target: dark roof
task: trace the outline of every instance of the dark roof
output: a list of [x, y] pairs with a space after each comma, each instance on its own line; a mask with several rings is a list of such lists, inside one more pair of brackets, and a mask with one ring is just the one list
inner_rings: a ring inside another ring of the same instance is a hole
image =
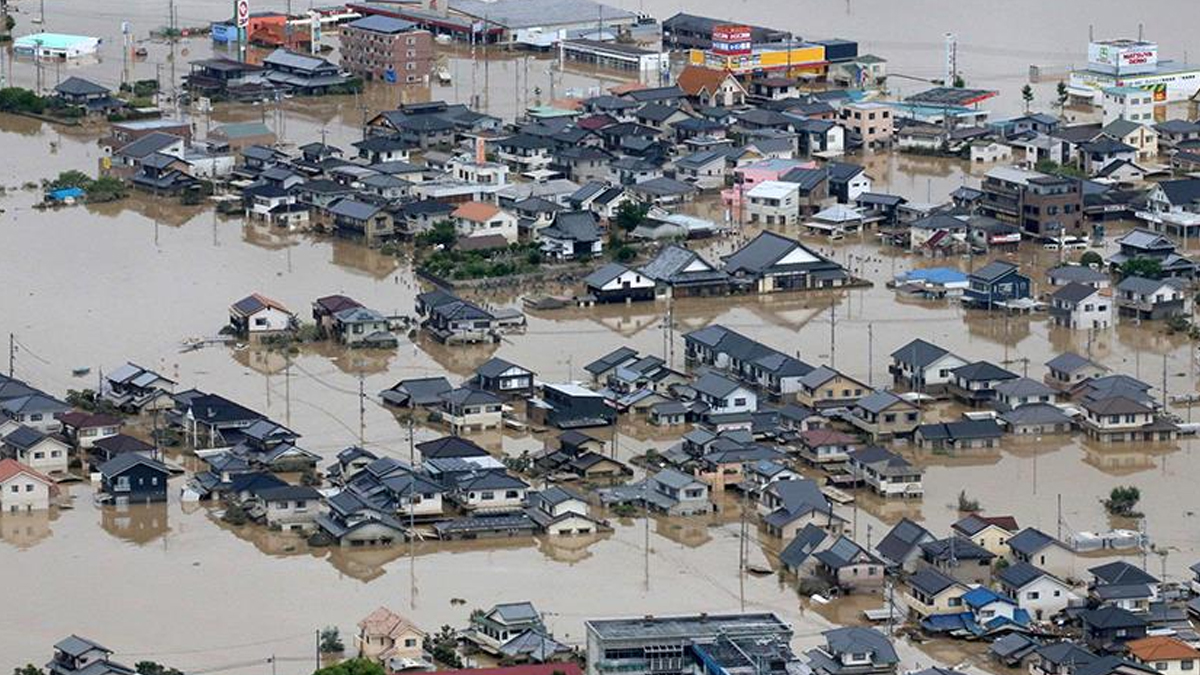
[[1085, 625], [1097, 629], [1108, 629], [1127, 628], [1145, 626], [1147, 621], [1124, 609], [1113, 606], [1105, 606], [1097, 609], [1086, 611], [1080, 614], [1080, 619]]
[[919, 369], [925, 367], [950, 353], [943, 348], [922, 339], [918, 338], [892, 352], [891, 356], [896, 362], [914, 366]]
[[405, 32], [413, 29], [417, 26], [412, 22], [379, 14], [370, 14], [346, 24], [348, 27], [380, 33], [391, 34]]
[[929, 596], [934, 596], [957, 584], [954, 579], [932, 568], [926, 567], [918, 571], [909, 577], [909, 584], [915, 589]]
[[866, 653], [872, 654], [872, 661], [876, 664], [893, 664], [898, 663], [899, 659], [889, 639], [876, 629], [852, 626], [829, 630], [823, 633], [830, 651], [836, 655]]
[[725, 258], [725, 268], [731, 273], [746, 272], [756, 274], [760, 274], [771, 268], [783, 258], [796, 249], [802, 250], [814, 258], [814, 262], [836, 265], [797, 241], [769, 231], [763, 231], [747, 244]]
[[988, 381], [1012, 379], [1018, 377], [1018, 375], [987, 361], [978, 361], [955, 368], [952, 372], [955, 377], [970, 381]]
[[826, 538], [826, 533], [820, 527], [810, 524], [804, 527], [781, 552], [779, 556], [781, 563], [790, 568], [797, 568], [807, 560]]
[[1189, 178], [1185, 179], [1159, 182], [1158, 187], [1162, 189], [1171, 203], [1178, 206], [1195, 204], [1200, 201], [1200, 178]]
[[983, 267], [971, 273], [971, 277], [980, 279], [986, 281], [995, 281], [1010, 273], [1019, 270], [1018, 266], [1012, 263], [1000, 260], [993, 260]]
[[960, 536], [955, 535], [950, 537], [921, 544], [922, 551], [929, 558], [937, 560], [991, 560], [996, 556], [970, 540]]
[[1033, 565], [1026, 562], [1018, 562], [1004, 568], [997, 573], [997, 577], [1000, 582], [1012, 588], [1017, 589], [1022, 588], [1035, 580], [1048, 575], [1045, 571]]
[[424, 459], [447, 458], [482, 457], [490, 455], [487, 451], [472, 441], [456, 436], [446, 436], [441, 438], [416, 444], [416, 448]]
[[93, 82], [76, 76], [70, 76], [55, 86], [54, 89], [57, 93], [65, 95], [83, 96], [90, 95], [103, 95], [111, 93], [109, 89]]
[[1117, 561], [1088, 569], [1088, 571], [1098, 582], [1115, 585], [1148, 584], [1155, 584], [1160, 583], [1158, 579], [1139, 568], [1123, 561]]
[[893, 563], [900, 564], [916, 549], [922, 541], [934, 539], [932, 534], [921, 525], [907, 518], [902, 518], [876, 546], [876, 552]]
[[116, 456], [98, 467], [99, 472], [106, 477], [115, 477], [138, 465], [146, 466], [165, 475], [169, 475], [169, 470], [165, 465], [158, 461], [137, 453], [125, 453]]
[[1027, 527], [1009, 539], [1008, 544], [1011, 549], [1016, 552], [1028, 556], [1032, 556], [1049, 545], [1057, 543], [1054, 538], [1034, 528]]

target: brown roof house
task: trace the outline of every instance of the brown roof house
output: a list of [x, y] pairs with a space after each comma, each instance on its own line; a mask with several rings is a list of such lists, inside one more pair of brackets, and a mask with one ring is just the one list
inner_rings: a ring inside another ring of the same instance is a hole
[[746, 90], [730, 72], [690, 65], [684, 68], [677, 79], [678, 86], [683, 89], [687, 96], [701, 106], [731, 106], [740, 105], [745, 102]]
[[410, 621], [385, 607], [379, 607], [358, 623], [359, 633], [354, 637], [359, 657], [372, 660], [383, 665], [391, 672], [413, 669], [427, 670], [430, 666], [423, 648], [423, 641], [426, 633]]

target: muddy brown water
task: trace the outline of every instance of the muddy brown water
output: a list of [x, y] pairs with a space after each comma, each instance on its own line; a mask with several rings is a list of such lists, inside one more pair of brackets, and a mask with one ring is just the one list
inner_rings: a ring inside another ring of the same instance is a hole
[[[0, 628], [0, 650], [13, 662], [44, 658], [47, 645], [72, 630], [95, 636], [132, 659], [151, 654], [185, 668], [213, 667], [276, 654], [305, 655], [312, 631], [326, 623], [350, 630], [356, 620], [382, 602], [407, 612], [425, 627], [463, 623], [472, 608], [525, 597], [538, 603], [563, 638], [578, 644], [586, 616], [771, 608], [795, 623], [803, 646], [829, 625], [819, 612], [803, 610], [794, 591], [774, 577], [738, 577], [737, 501], [710, 518], [614, 521], [614, 532], [590, 539], [431, 544], [371, 551], [312, 551], [289, 535], [223, 527], [207, 509], [172, 503], [120, 513], [93, 507], [87, 486], [75, 485], [74, 509], [42, 515], [0, 518], [0, 565], [18, 580], [12, 601], [31, 609], [32, 621]], [[408, 376], [444, 374], [456, 382], [493, 354], [527, 365], [547, 380], [580, 379], [584, 364], [621, 344], [663, 355], [662, 303], [531, 314], [528, 330], [497, 345], [453, 350], [419, 339], [390, 352], [345, 352], [326, 345], [307, 346], [290, 361], [258, 348], [209, 348], [180, 354], [181, 339], [213, 334], [224, 321], [229, 302], [254, 290], [273, 296], [302, 314], [318, 295], [341, 291], [386, 312], [410, 313], [417, 287], [405, 263], [349, 242], [283, 234], [141, 198], [119, 205], [40, 212], [30, 208], [35, 195], [18, 189], [2, 201], [0, 268], [19, 290], [0, 299], [4, 327], [19, 336], [16, 374], [57, 393], [92, 385], [99, 372], [129, 359], [160, 369], [186, 386], [220, 392], [288, 424], [304, 435], [302, 444], [327, 458], [359, 439], [358, 384], [372, 394]], [[911, 503], [862, 498], [858, 509], [844, 508], [862, 539], [879, 537], [901, 516], [916, 517], [941, 530], [956, 518], [956, 495], [964, 489], [991, 513], [1014, 513], [1021, 523], [1056, 532], [1059, 495], [1067, 528], [1096, 531], [1110, 527], [1099, 501], [1115, 484], [1140, 486], [1150, 534], [1168, 555], [1149, 558], [1152, 568], [1178, 578], [1199, 553], [1190, 487], [1197, 465], [1187, 440], [1174, 445], [1094, 447], [1071, 438], [1047, 438], [954, 457], [907, 452], [927, 467], [925, 499]], [[885, 383], [887, 353], [913, 337], [925, 337], [967, 356], [997, 360], [1040, 377], [1042, 363], [1062, 349], [1087, 350], [1087, 338], [1048, 327], [1043, 316], [1006, 319], [969, 312], [947, 303], [898, 302], [882, 284], [897, 270], [934, 264], [970, 265], [969, 260], [928, 261], [881, 248], [868, 236], [839, 243], [813, 242], [876, 283], [874, 288], [829, 294], [676, 301], [675, 365], [682, 367], [682, 332], [719, 322], [815, 363], [830, 361], [830, 306], [837, 308], [836, 364], [858, 378]], [[1188, 344], [1150, 328], [1124, 324], [1091, 342], [1094, 357], [1158, 385], [1164, 353], [1172, 393], [1197, 390]], [[56, 169], [93, 152], [89, 140], [64, 137], [56, 155], [35, 153], [52, 135], [6, 134], [32, 158], [24, 172], [7, 168], [13, 178]], [[366, 443], [378, 452], [407, 458], [407, 429], [389, 412], [370, 402], [362, 419]], [[622, 459], [671, 445], [675, 435], [628, 422], [611, 442]], [[545, 436], [494, 431], [479, 438], [491, 451], [515, 455], [541, 447]], [[770, 564], [783, 543], [756, 533], [751, 563]], [[1055, 255], [1032, 247], [1020, 256], [1039, 270], [1055, 262]], [[853, 605], [831, 609], [839, 622], [858, 613]], [[435, 437], [439, 430], [418, 426], [417, 441]], [[517, 303], [511, 293], [490, 298], [497, 304]], [[71, 368], [91, 366], [88, 377], [73, 378]], [[911, 663], [930, 662], [924, 652], [910, 651]]]
[[[188, 670], [254, 673], [274, 653], [280, 674], [310, 672], [314, 630], [329, 623], [351, 632], [354, 622], [381, 603], [406, 613], [427, 629], [464, 623], [472, 608], [530, 598], [544, 611], [560, 640], [580, 645], [585, 617], [770, 608], [796, 624], [798, 646], [812, 645], [831, 621], [853, 621], [873, 599], [813, 610], [777, 578], [738, 575], [738, 503], [709, 518], [614, 520], [614, 532], [590, 538], [405, 546], [373, 551], [309, 550], [299, 539], [258, 529], [225, 527], [207, 508], [171, 503], [118, 511], [93, 507], [89, 486], [73, 485], [74, 508], [26, 516], [0, 515], [0, 567], [11, 582], [8, 605], [25, 608], [21, 621], [0, 623], [0, 667], [46, 660], [50, 643], [75, 631], [115, 647], [122, 660], [155, 659]], [[532, 314], [527, 332], [490, 347], [448, 349], [421, 339], [390, 352], [345, 352], [322, 345], [307, 347], [289, 361], [262, 349], [209, 348], [180, 354], [180, 340], [216, 333], [230, 302], [254, 290], [275, 297], [303, 315], [317, 296], [342, 292], [387, 313], [411, 313], [417, 286], [406, 263], [349, 242], [286, 234], [150, 199], [42, 212], [31, 209], [37, 193], [20, 187], [70, 168], [94, 169], [100, 158], [95, 129], [57, 129], [32, 120], [0, 116], [5, 159], [0, 165], [0, 278], [10, 291], [0, 296], [0, 329], [18, 335], [17, 375], [57, 393], [94, 385], [96, 375], [129, 359], [163, 371], [181, 383], [221, 393], [286, 423], [303, 434], [303, 445], [327, 458], [360, 438], [358, 386], [373, 394], [403, 377], [444, 374], [456, 382], [493, 354], [529, 366], [546, 380], [582, 379], [584, 364], [621, 344], [664, 355], [663, 304]], [[872, 288], [831, 294], [675, 302], [674, 364], [682, 367], [681, 332], [719, 322], [814, 363], [831, 361], [855, 377], [885, 383], [887, 353], [915, 336], [927, 338], [969, 357], [997, 360], [1040, 377], [1044, 360], [1071, 348], [1159, 386], [1164, 355], [1172, 394], [1198, 391], [1190, 345], [1155, 329], [1124, 324], [1094, 338], [1048, 327], [1044, 316], [1008, 319], [963, 311], [953, 304], [898, 301], [881, 285], [899, 270], [942, 263], [965, 267], [980, 261], [929, 261], [880, 247], [868, 236], [821, 247], [877, 284]], [[1192, 480], [1198, 468], [1189, 440], [1167, 446], [1092, 446], [1071, 438], [1045, 438], [952, 457], [904, 451], [927, 467], [925, 498], [911, 503], [864, 498], [846, 512], [862, 538], [877, 538], [904, 515], [943, 529], [956, 518], [956, 495], [964, 489], [991, 513], [1013, 513], [1021, 523], [1056, 532], [1059, 498], [1066, 528], [1103, 531], [1112, 525], [1099, 501], [1115, 484], [1141, 487], [1149, 534], [1167, 555], [1150, 557], [1150, 568], [1178, 579], [1200, 555]], [[1080, 57], [1086, 35], [1070, 3], [1023, 8], [1023, 14], [929, 0], [897, 17], [882, 0], [852, 0], [837, 11], [802, 4], [786, 25], [806, 35], [846, 35], [892, 60], [892, 71], [927, 76], [940, 73], [942, 31], [959, 31], [962, 68], [982, 85], [1018, 89], [1028, 63], [1066, 63]], [[220, 109], [211, 120], [193, 118], [199, 129], [225, 121], [264, 118], [290, 142], [306, 142], [325, 130], [334, 144], [356, 140], [362, 113], [425, 97], [464, 98], [484, 85], [481, 69], [461, 47], [448, 54], [455, 83], [429, 92], [372, 87], [362, 97], [282, 103], [283, 114], [252, 105]], [[101, 34], [108, 41], [99, 61], [43, 71], [48, 80], [76, 73], [114, 86], [120, 78], [119, 21], [129, 18], [139, 33], [163, 22], [161, 3], [139, 2], [116, 6], [50, 1], [47, 29]], [[973, 183], [982, 169], [936, 159], [875, 155], [863, 158], [879, 186], [916, 200], [937, 199], [964, 182]], [[501, 53], [488, 65], [488, 108], [501, 115], [528, 103], [537, 85], [549, 96], [546, 63]], [[1156, 6], [1153, 15], [1108, 0], [1087, 5], [1100, 33], [1133, 33], [1139, 20], [1170, 54], [1186, 48], [1183, 23], [1167, 20], [1190, 6]], [[360, 423], [365, 442], [377, 452], [407, 458], [408, 432], [391, 413], [370, 402]], [[622, 459], [671, 444], [673, 435], [626, 422], [611, 444]], [[922, 651], [901, 645], [906, 664], [979, 662], [979, 654], [941, 644]], [[701, 4], [686, 9], [779, 25], [764, 2]], [[542, 436], [494, 432], [478, 439], [493, 452], [515, 454], [542, 447]], [[227, 13], [226, 3], [180, 0], [180, 23], [191, 26]], [[153, 77], [156, 63], [169, 73], [168, 45], [149, 42], [150, 57], [133, 65], [134, 77]], [[557, 91], [604, 85], [608, 74], [575, 72], [556, 78]], [[750, 562], [769, 565], [782, 543], [756, 533]], [[205, 39], [176, 45], [177, 78], [184, 60], [211, 53]], [[1038, 270], [1053, 264], [1056, 255], [1030, 248], [1020, 257]], [[17, 61], [10, 81], [30, 87], [33, 64]], [[1007, 49], [1014, 31], [995, 28], [1023, 16], [1019, 50]], [[683, 8], [678, 2], [638, 3], [661, 17]], [[836, 351], [830, 349], [830, 306], [837, 312]], [[530, 96], [512, 86], [529, 66]], [[517, 304], [512, 293], [489, 298], [499, 304]], [[418, 442], [440, 433], [420, 425]], [[995, 108], [1015, 109], [1010, 91]], [[69, 374], [82, 365], [93, 369], [85, 379]], [[33, 6], [23, 2], [18, 35]], [[692, 210], [722, 217], [709, 203]]]

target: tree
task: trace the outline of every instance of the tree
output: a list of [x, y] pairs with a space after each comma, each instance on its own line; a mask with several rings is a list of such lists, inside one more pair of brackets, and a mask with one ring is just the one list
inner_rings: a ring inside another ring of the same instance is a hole
[[621, 244], [611, 248], [611, 258], [617, 262], [624, 263], [632, 261], [637, 255], [636, 249], [626, 244]]
[[363, 658], [354, 658], [315, 671], [312, 675], [387, 675], [383, 666], [370, 660]]
[[135, 664], [135, 670], [140, 675], [183, 675], [183, 672], [177, 669], [168, 667], [153, 661], [141, 661]]
[[1066, 83], [1063, 81], [1059, 81], [1056, 88], [1057, 103], [1060, 111], [1064, 109], [1069, 97], [1068, 89]]
[[616, 221], [619, 228], [623, 231], [627, 232], [631, 231], [640, 225], [645, 219], [648, 213], [649, 209], [647, 205], [631, 201], [619, 205], [616, 216]]
[[123, 198], [126, 193], [126, 188], [124, 182], [113, 176], [102, 176], [92, 182], [84, 188], [89, 202], [106, 202], [115, 201]]
[[1103, 263], [1103, 259], [1101, 255], [1094, 251], [1087, 251], [1082, 254], [1079, 260], [1081, 265], [1092, 267], [1100, 267]]
[[1121, 274], [1125, 277], [1135, 276], [1154, 279], [1162, 275], [1161, 262], [1153, 258], [1137, 257], [1126, 261], [1121, 266]]
[[1140, 490], [1133, 486], [1117, 486], [1112, 489], [1109, 497], [1104, 503], [1107, 511], [1112, 515], [1124, 517], [1138, 517], [1142, 514], [1137, 512], [1135, 508], [1140, 499]]
[[416, 238], [416, 245], [424, 247], [430, 247], [439, 246], [448, 247], [454, 244], [457, 239], [457, 234], [453, 223], [446, 221], [441, 221], [434, 224], [430, 231], [419, 234]]
[[343, 642], [340, 637], [339, 629], [335, 626], [328, 626], [320, 631], [320, 640], [319, 644], [320, 652], [325, 654], [340, 653], [344, 651], [345, 647]]
[[437, 662], [456, 669], [462, 667], [462, 661], [458, 653], [458, 637], [453, 627], [444, 624], [435, 635], [426, 635], [425, 648]]
[[1034, 93], [1030, 85], [1026, 84], [1021, 91], [1021, 95], [1024, 102], [1026, 114], [1027, 114], [1034, 99]]
[[956, 88], [960, 88], [960, 89], [965, 87], [965, 79], [959, 74], [955, 74], [953, 80], [953, 87]]
[[22, 667], [17, 667], [13, 669], [13, 675], [45, 675], [44, 671], [32, 664], [28, 664]]
[[93, 182], [89, 175], [77, 170], [67, 170], [59, 174], [48, 186], [51, 190], [76, 187], [86, 190]]

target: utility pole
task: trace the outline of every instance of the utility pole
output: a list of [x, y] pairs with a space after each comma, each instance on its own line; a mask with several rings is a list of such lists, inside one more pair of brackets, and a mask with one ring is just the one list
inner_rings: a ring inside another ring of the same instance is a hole
[[10, 332], [9, 337], [9, 347], [8, 370], [8, 377], [11, 378], [14, 376], [14, 370], [16, 350], [15, 338], [15, 334]]
[[868, 323], [868, 370], [867, 374], [868, 386], [873, 389], [873, 323]]
[[836, 299], [831, 298], [830, 305], [830, 369], [836, 369]]
[[359, 445], [363, 446], [365, 442], [364, 440], [365, 434], [365, 404], [364, 383], [363, 374], [360, 367], [358, 375], [359, 385], [359, 420], [360, 424], [359, 435]]

